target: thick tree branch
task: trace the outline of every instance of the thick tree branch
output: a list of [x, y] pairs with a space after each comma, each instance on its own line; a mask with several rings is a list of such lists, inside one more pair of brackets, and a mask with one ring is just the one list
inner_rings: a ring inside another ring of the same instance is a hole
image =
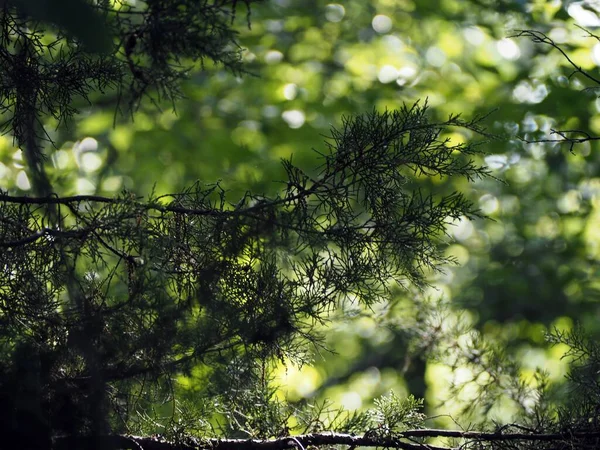
[[[518, 433], [469, 431], [432, 429], [416, 429], [398, 433], [391, 436], [378, 436], [374, 433], [367, 433], [363, 436], [331, 432], [314, 433], [268, 440], [252, 439], [202, 439], [188, 438], [183, 442], [170, 442], [160, 438], [148, 438], [133, 436], [107, 436], [102, 439], [108, 448], [118, 448], [152, 450], [196, 450], [200, 449], [215, 450], [277, 450], [294, 449], [305, 450], [309, 447], [321, 447], [337, 445], [345, 445], [351, 448], [362, 447], [390, 448], [404, 450], [454, 450], [464, 447], [464, 443], [458, 447], [442, 447], [416, 441], [425, 438], [447, 438], [481, 442], [514, 441], [570, 443], [575, 446], [589, 444], [589, 440], [600, 438], [600, 432], [572, 432], [539, 434], [522, 432]], [[55, 450], [66, 449], [75, 444], [80, 449], [91, 449], [94, 444], [91, 439], [84, 437], [66, 437], [56, 439]]]

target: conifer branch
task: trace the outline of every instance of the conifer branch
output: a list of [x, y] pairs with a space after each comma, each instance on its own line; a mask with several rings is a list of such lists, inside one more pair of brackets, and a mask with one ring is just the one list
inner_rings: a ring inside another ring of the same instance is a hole
[[[516, 433], [449, 430], [435, 429], [417, 429], [396, 433], [392, 436], [370, 436], [368, 432], [363, 436], [332, 432], [313, 433], [305, 435], [286, 436], [274, 439], [233, 439], [219, 438], [197, 439], [190, 437], [185, 438], [180, 442], [170, 442], [160, 437], [151, 438], [132, 436], [107, 436], [102, 439], [108, 448], [119, 448], [153, 450], [196, 450], [200, 449], [213, 450], [275, 450], [316, 448], [340, 445], [350, 448], [362, 447], [377, 448], [390, 448], [402, 450], [453, 450], [473, 448], [488, 448], [485, 443], [496, 443], [505, 442], [508, 446], [496, 448], [514, 448], [519, 442], [548, 443], [567, 448], [594, 449], [600, 437], [600, 431], [579, 432], [547, 433], [520, 432]], [[56, 439], [56, 450], [68, 449], [70, 445], [74, 445], [83, 450], [91, 449], [93, 444], [89, 438], [65, 437]], [[426, 438], [448, 438], [462, 441], [454, 446], [440, 446], [418, 441]]]

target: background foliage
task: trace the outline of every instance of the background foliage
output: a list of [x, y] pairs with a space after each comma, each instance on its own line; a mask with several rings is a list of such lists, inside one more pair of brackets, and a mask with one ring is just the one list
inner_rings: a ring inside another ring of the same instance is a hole
[[[61, 114], [42, 117], [50, 182], [59, 195], [90, 194], [113, 196], [128, 188], [143, 196], [180, 192], [197, 182], [221, 182], [234, 204], [249, 190], [273, 195], [282, 186], [272, 181], [284, 179], [280, 158], [290, 158], [309, 173], [316, 166], [314, 148], [320, 150], [332, 124], [339, 127], [342, 116], [401, 107], [427, 97], [434, 118], [441, 121], [458, 111], [468, 118], [494, 113], [486, 119], [489, 131], [502, 137], [485, 143], [485, 162], [500, 181], [488, 178], [469, 184], [463, 179], [417, 179], [422, 188], [444, 194], [462, 191], [492, 220], [461, 220], [449, 229], [452, 237], [443, 250], [459, 262], [442, 273], [432, 273], [425, 293], [398, 289], [391, 304], [362, 309], [353, 303], [343, 304], [327, 324], [326, 346], [336, 352], [311, 354], [312, 364], [300, 367], [282, 365], [270, 388], [298, 402], [330, 400], [351, 410], [372, 405], [373, 399], [393, 389], [401, 399], [408, 393], [425, 398], [427, 415], [465, 413], [510, 421], [520, 408], [530, 412], [535, 403], [530, 388], [542, 382], [535, 368], [546, 369], [549, 383], [559, 387], [566, 372], [565, 345], [548, 346], [544, 336], [555, 329], [568, 335], [578, 321], [593, 337], [600, 331], [597, 326], [599, 283], [597, 265], [600, 257], [598, 151], [594, 141], [572, 147], [547, 143], [525, 144], [521, 139], [546, 139], [553, 128], [578, 129], [600, 134], [600, 107], [590, 81], [574, 71], [558, 50], [516, 36], [521, 29], [539, 29], [561, 46], [578, 66], [594, 74], [600, 61], [600, 43], [576, 24], [593, 32], [600, 20], [592, 2], [389, 1], [331, 3], [318, 1], [275, 0], [252, 5], [249, 28], [241, 8], [234, 20], [244, 64], [237, 67], [235, 59], [220, 61], [230, 72], [209, 60], [193, 62], [195, 48], [183, 36], [181, 42], [192, 53], [183, 56], [180, 67], [192, 67], [180, 91], [169, 89], [169, 70], [157, 77], [162, 55], [149, 62], [139, 56], [152, 47], [152, 34], [138, 33], [135, 22], [125, 25], [122, 56], [114, 65], [139, 64], [146, 72], [129, 80], [136, 97], [126, 98], [112, 85], [101, 95], [92, 87], [88, 102], [80, 94], [72, 97], [77, 113], [65, 123]], [[24, 169], [24, 157], [10, 134], [0, 137], [0, 187], [13, 193], [30, 193], [31, 184]], [[193, 391], [206, 375], [199, 367], [177, 380], [179, 389]], [[474, 137], [469, 130], [457, 130], [447, 136], [459, 143]], [[79, 67], [80, 71], [108, 70], [111, 66]], [[168, 405], [156, 406], [158, 417], [168, 415]], [[146, 90], [148, 79], [158, 80], [158, 90]], [[445, 415], [435, 421], [448, 426], [452, 423]], [[481, 385], [494, 401], [483, 400]], [[520, 362], [513, 367], [504, 365], [507, 358]], [[215, 33], [216, 42], [231, 35]], [[147, 92], [153, 97], [137, 102]]]

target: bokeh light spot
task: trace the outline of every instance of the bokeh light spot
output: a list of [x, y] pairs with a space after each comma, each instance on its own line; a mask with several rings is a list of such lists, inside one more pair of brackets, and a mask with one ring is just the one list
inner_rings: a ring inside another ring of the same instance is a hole
[[548, 89], [545, 84], [526, 81], [521, 81], [516, 86], [513, 91], [513, 96], [516, 101], [520, 103], [536, 104], [541, 102], [545, 99], [548, 94]]
[[499, 202], [497, 198], [493, 195], [489, 194], [484, 194], [479, 200], [479, 204], [482, 212], [487, 215], [490, 215], [498, 211], [499, 207]]
[[342, 395], [341, 399], [341, 403], [344, 409], [352, 411], [359, 409], [362, 405], [362, 398], [358, 393], [351, 391], [352, 392], [347, 392]]
[[596, 13], [591, 10], [583, 7], [585, 5], [593, 2], [584, 1], [580, 1], [571, 3], [567, 8], [568, 13], [577, 23], [579, 25], [583, 27], [596, 27], [600, 26], [600, 19]]
[[328, 21], [336, 23], [341, 21], [345, 15], [345, 9], [342, 5], [338, 4], [330, 4], [326, 6], [325, 12], [325, 16]]
[[410, 66], [404, 66], [398, 70], [396, 83], [401, 86], [402, 86], [412, 81], [415, 77], [417, 73], [416, 67]]
[[376, 15], [372, 21], [372, 26], [374, 30], [378, 33], [383, 34], [388, 33], [392, 28], [392, 22], [391, 18], [385, 15]]
[[77, 180], [76, 187], [77, 193], [81, 195], [89, 195], [95, 193], [96, 189], [96, 186], [87, 178], [78, 178]]
[[13, 166], [18, 169], [23, 169], [24, 167], [22, 150], [18, 149], [20, 150], [15, 151], [12, 156], [13, 162]]
[[463, 34], [465, 38], [471, 45], [478, 46], [482, 44], [484, 40], [485, 36], [484, 32], [480, 28], [475, 26], [471, 26], [463, 30]]
[[31, 185], [27, 175], [25, 171], [22, 170], [18, 172], [16, 179], [16, 185], [19, 189], [24, 190], [29, 190], [31, 187]]
[[425, 57], [429, 64], [435, 67], [441, 67], [446, 61], [446, 54], [440, 48], [436, 47], [430, 47], [427, 51]]
[[560, 212], [565, 213], [571, 213], [575, 212], [579, 210], [581, 205], [582, 196], [580, 192], [576, 190], [570, 190], [561, 196], [557, 202], [557, 206]]
[[508, 159], [506, 155], [496, 154], [492, 154], [494, 155], [489, 155], [484, 158], [485, 163], [488, 168], [494, 170], [499, 170], [504, 169], [508, 167]]
[[462, 218], [458, 220], [453, 222], [454, 227], [451, 227], [452, 233], [455, 238], [459, 241], [464, 241], [471, 237], [474, 231], [474, 227], [470, 220], [466, 217], [462, 217]]
[[82, 140], [78, 142], [74, 145], [74, 150], [78, 152], [90, 152], [97, 151], [98, 149], [98, 141], [95, 139], [91, 137], [87, 137]]
[[282, 52], [275, 50], [270, 50], [268, 51], [267, 51], [264, 57], [266, 63], [269, 64], [276, 64], [283, 60], [283, 56], [284, 56]]
[[496, 44], [497, 49], [501, 56], [506, 59], [512, 61], [517, 60], [521, 55], [520, 49], [516, 43], [512, 39], [508, 38], [500, 39]]
[[283, 89], [283, 93], [284, 97], [288, 100], [292, 100], [296, 98], [298, 90], [297, 85], [293, 83], [290, 83], [285, 85]]
[[282, 113], [283, 120], [287, 123], [290, 128], [296, 129], [302, 127], [306, 120], [305, 115], [302, 111], [298, 110], [287, 110]]
[[394, 81], [398, 79], [398, 70], [394, 67], [390, 65], [384, 65], [379, 71], [378, 76], [378, 80], [382, 83], [389, 83]]
[[83, 170], [87, 172], [92, 172], [98, 170], [102, 164], [102, 158], [98, 154], [94, 153], [88, 153], [83, 154], [80, 162], [80, 166]]

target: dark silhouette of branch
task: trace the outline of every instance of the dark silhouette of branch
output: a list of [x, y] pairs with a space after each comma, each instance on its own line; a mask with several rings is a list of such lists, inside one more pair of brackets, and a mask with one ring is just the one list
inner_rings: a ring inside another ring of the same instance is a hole
[[[595, 77], [575, 63], [564, 49], [551, 38], [541, 31], [533, 30], [517, 30], [511, 37], [515, 38], [522, 37], [530, 38], [533, 42], [549, 46], [560, 53], [573, 69], [569, 75], [569, 79], [575, 75], [578, 74], [594, 84], [594, 89], [600, 88], [600, 79]], [[568, 143], [570, 152], [573, 152], [574, 145], [597, 140], [600, 140], [600, 137], [592, 136], [588, 132], [581, 130], [567, 130], [551, 129], [550, 136], [555, 135], [560, 137], [555, 139], [551, 138], [541, 139], [529, 139], [522, 137], [518, 137], [522, 142], [529, 143], [557, 143], [561, 144]], [[586, 32], [588, 36], [597, 40], [600, 42], [600, 38], [584, 28], [576, 25], [577, 27]], [[586, 90], [593, 89], [588, 86]]]
[[[580, 74], [595, 84], [600, 85], [600, 79], [596, 78], [576, 64], [570, 57], [567, 52], [552, 39], [543, 32], [535, 30], [516, 30], [514, 34], [509, 37], [528, 37], [535, 43], [547, 45], [559, 51], [574, 69], [570, 76], [571, 77], [575, 74]], [[583, 28], [579, 26], [578, 27], [586, 32], [589, 36], [597, 39], [596, 36]]]
[[[527, 139], [523, 137], [518, 138], [522, 141], [529, 144], [538, 143], [569, 143], [569, 150], [572, 154], [575, 145], [586, 142], [600, 140], [600, 137], [591, 135], [583, 130], [561, 130], [551, 129], [550, 134], [560, 136], [560, 139]], [[578, 134], [584, 137], [573, 137]]]
[[[275, 450], [296, 449], [305, 450], [310, 447], [328, 447], [336, 445], [343, 445], [351, 448], [362, 447], [390, 448], [404, 450], [454, 450], [467, 447], [469, 443], [497, 442], [502, 441], [509, 442], [515, 445], [521, 441], [556, 443], [556, 445], [573, 445], [577, 448], [593, 448], [591, 443], [600, 437], [600, 431], [555, 433], [509, 433], [501, 432], [458, 431], [435, 429], [418, 429], [395, 433], [391, 436], [380, 436], [368, 432], [363, 436], [331, 432], [313, 433], [304, 435], [288, 436], [270, 440], [248, 439], [203, 439], [185, 438], [180, 442], [169, 442], [159, 437], [153, 438], [130, 436], [108, 436], [103, 438], [110, 448], [119, 448], [153, 450], [190, 450], [194, 449], [221, 450]], [[65, 437], [56, 439], [54, 449], [59, 450], [70, 448], [74, 445], [83, 450], [91, 449], [93, 444], [89, 438]], [[418, 441], [425, 438], [448, 438], [462, 440], [462, 444], [456, 447], [442, 447]]]
[[[471, 181], [489, 175], [476, 161], [478, 143], [454, 145], [439, 137], [447, 127], [464, 127], [476, 131], [482, 129], [477, 121], [463, 121], [453, 115], [444, 123], [430, 122], [426, 105], [415, 104], [396, 110], [344, 118], [342, 129], [332, 129], [316, 175], [309, 175], [290, 161], [282, 162], [287, 176], [279, 192], [269, 196], [248, 192], [232, 203], [219, 183], [205, 186], [198, 183], [180, 193], [141, 200], [127, 191], [116, 198], [89, 195], [61, 197], [54, 195], [31, 197], [0, 194], [0, 237], [0, 261], [6, 269], [0, 272], [0, 306], [8, 324], [0, 333], [0, 338], [39, 333], [36, 345], [50, 354], [43, 385], [52, 437], [65, 436], [64, 445], [76, 447], [70, 439], [105, 436], [104, 417], [120, 413], [113, 396], [136, 385], [153, 384], [143, 392], [157, 392], [177, 374], [185, 374], [200, 364], [226, 371], [222, 392], [234, 391], [231, 384], [259, 383], [262, 378], [254, 368], [246, 370], [243, 365], [275, 358], [302, 358], [308, 345], [321, 347], [321, 336], [314, 331], [326, 313], [350, 295], [367, 305], [388, 297], [392, 281], [426, 287], [425, 273], [450, 260], [437, 245], [450, 220], [479, 215], [462, 193], [425, 193], [414, 177], [461, 177]], [[255, 387], [245, 387], [234, 392], [254, 392]], [[402, 448], [413, 449], [415, 444], [403, 441]], [[275, 421], [268, 429], [280, 428], [282, 421]], [[51, 330], [48, 321], [36, 317], [53, 317]], [[224, 413], [239, 409], [232, 404]], [[87, 355], [83, 366], [77, 358]], [[236, 429], [224, 436], [236, 437]]]

